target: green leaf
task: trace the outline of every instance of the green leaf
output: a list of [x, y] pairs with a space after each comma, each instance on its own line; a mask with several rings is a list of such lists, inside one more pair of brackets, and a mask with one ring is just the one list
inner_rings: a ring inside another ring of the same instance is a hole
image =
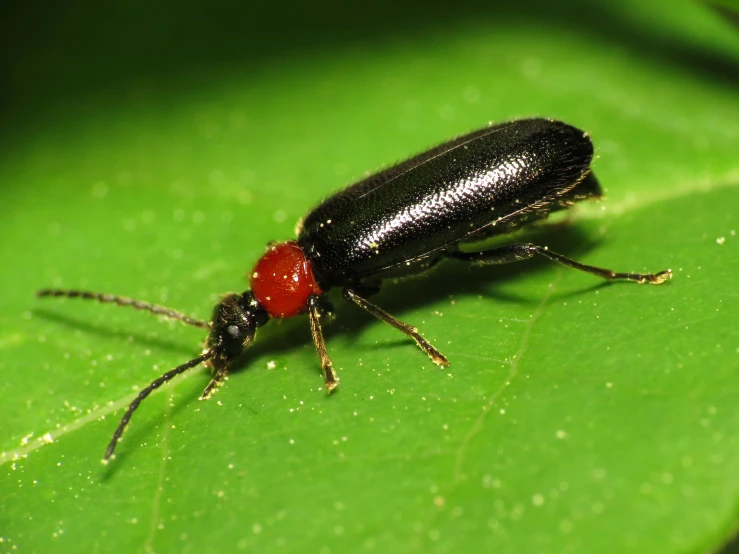
[[[730, 24], [699, 4], [684, 1], [634, 2], [519, 2], [513, 7], [374, 4], [353, 12], [304, 4], [264, 6], [254, 11], [222, 2], [204, 14], [186, 6], [126, 3], [115, 15], [96, 3], [49, 9], [29, 32], [27, 8], [17, 7], [1, 25], [2, 51], [15, 53], [5, 89], [0, 164], [2, 310], [0, 314], [0, 550], [26, 552], [226, 552], [237, 550], [308, 552], [469, 552], [674, 553], [715, 551], [739, 525], [739, 334], [737, 330], [739, 255], [739, 115], [737, 34]], [[99, 462], [125, 406], [150, 380], [201, 352], [203, 332], [130, 310], [74, 300], [34, 299], [34, 290], [50, 286], [97, 290], [146, 299], [205, 319], [221, 294], [245, 289], [245, 277], [269, 241], [292, 238], [295, 222], [325, 196], [367, 172], [492, 121], [535, 115], [557, 117], [589, 131], [598, 150], [594, 168], [608, 196], [601, 204], [577, 206], [566, 223], [534, 229], [526, 236], [589, 264], [630, 271], [674, 270], [674, 280], [660, 287], [600, 283], [596, 278], [542, 260], [488, 269], [447, 262], [423, 278], [386, 285], [376, 302], [419, 328], [453, 363], [441, 372], [403, 336], [337, 299], [337, 320], [326, 329], [329, 350], [343, 384], [327, 398], [305, 317], [263, 327], [240, 368], [210, 402], [196, 400], [210, 376], [199, 368], [163, 387], [137, 411], [111, 465]]]

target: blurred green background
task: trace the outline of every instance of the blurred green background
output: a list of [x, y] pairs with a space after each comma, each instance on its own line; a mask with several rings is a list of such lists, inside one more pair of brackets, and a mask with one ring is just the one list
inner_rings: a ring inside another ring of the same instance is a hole
[[[283, 3], [278, 4], [135, 2], [114, 6], [82, 0], [61, 5], [32, 2], [5, 5], [0, 25], [0, 423], [0, 552], [395, 552], [714, 553], [735, 534], [739, 523], [739, 349], [737, 275], [739, 268], [739, 43], [735, 3], [723, 0], [721, 9], [682, 0], [463, 2]], [[220, 294], [245, 288], [244, 277], [269, 241], [293, 237], [294, 223], [323, 197], [371, 171], [489, 122], [529, 116], [558, 117], [590, 132], [598, 151], [594, 167], [608, 196], [602, 203], [578, 206], [566, 226], [541, 226], [525, 236], [587, 263], [632, 271], [674, 269], [675, 279], [660, 288], [602, 282], [544, 261], [485, 269], [449, 263], [421, 279], [387, 285], [376, 302], [422, 330], [453, 362], [441, 372], [398, 333], [337, 300], [337, 320], [325, 331], [343, 385], [326, 398], [305, 318], [269, 324], [224, 388], [209, 403], [196, 401], [209, 376], [195, 369], [150, 398], [137, 413], [111, 466], [99, 462], [123, 408], [148, 381], [199, 353], [203, 333], [129, 310], [83, 302], [33, 299], [34, 290], [49, 286], [82, 288], [135, 296], [206, 318]]]

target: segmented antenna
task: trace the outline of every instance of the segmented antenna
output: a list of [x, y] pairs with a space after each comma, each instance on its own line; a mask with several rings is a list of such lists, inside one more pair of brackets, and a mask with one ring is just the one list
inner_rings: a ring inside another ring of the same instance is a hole
[[140, 403], [150, 395], [155, 390], [178, 375], [196, 366], [217, 354], [219, 348], [213, 347], [206, 351], [200, 356], [189, 361], [169, 371], [153, 381], [139, 393], [137, 397], [130, 403], [127, 409], [114, 433], [105, 453], [103, 462], [107, 462], [113, 456], [116, 446], [132, 416], [133, 412], [139, 407]]
[[208, 322], [190, 317], [182, 313], [172, 309], [127, 297], [86, 291], [57, 289], [43, 289], [36, 293], [36, 297], [57, 297], [78, 298], [94, 300], [103, 303], [112, 303], [122, 306], [128, 306], [141, 311], [148, 311], [153, 314], [158, 315], [163, 315], [172, 319], [178, 320], [186, 324], [205, 329], [210, 329], [210, 325]]

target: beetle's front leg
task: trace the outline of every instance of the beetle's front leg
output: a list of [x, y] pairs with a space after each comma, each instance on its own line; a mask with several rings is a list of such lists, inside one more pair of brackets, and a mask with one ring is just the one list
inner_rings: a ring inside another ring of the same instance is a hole
[[[331, 393], [339, 384], [339, 380], [333, 368], [331, 360], [328, 354], [320, 322], [321, 317], [324, 317], [327, 313], [329, 318], [333, 314], [331, 304], [317, 295], [311, 295], [308, 299], [308, 310], [312, 336], [320, 361], [325, 380], [327, 393]], [[331, 311], [325, 313], [323, 308], [328, 306]]]

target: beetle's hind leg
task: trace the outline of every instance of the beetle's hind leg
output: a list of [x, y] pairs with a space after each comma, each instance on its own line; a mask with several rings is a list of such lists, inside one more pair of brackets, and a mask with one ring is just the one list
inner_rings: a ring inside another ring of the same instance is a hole
[[319, 296], [315, 295], [311, 295], [308, 300], [308, 309], [312, 336], [321, 364], [326, 386], [327, 393], [331, 393], [339, 384], [339, 380], [336, 374], [326, 348], [325, 340], [323, 334], [320, 323], [320, 318], [325, 315], [332, 316], [332, 312], [324, 310], [330, 310], [329, 305], [325, 304]]
[[630, 273], [616, 272], [611, 270], [583, 264], [542, 247], [528, 243], [518, 243], [485, 251], [471, 253], [456, 251], [452, 251], [444, 254], [448, 257], [474, 263], [487, 264], [502, 264], [525, 260], [540, 255], [569, 267], [595, 275], [608, 280], [626, 280], [638, 283], [660, 284], [672, 278], [672, 271], [669, 269], [653, 274]]
[[359, 295], [354, 289], [346, 288], [343, 291], [344, 298], [354, 303], [372, 315], [396, 328], [415, 341], [419, 347], [431, 358], [431, 360], [442, 368], [450, 364], [448, 359], [419, 334], [418, 329], [399, 320]]

